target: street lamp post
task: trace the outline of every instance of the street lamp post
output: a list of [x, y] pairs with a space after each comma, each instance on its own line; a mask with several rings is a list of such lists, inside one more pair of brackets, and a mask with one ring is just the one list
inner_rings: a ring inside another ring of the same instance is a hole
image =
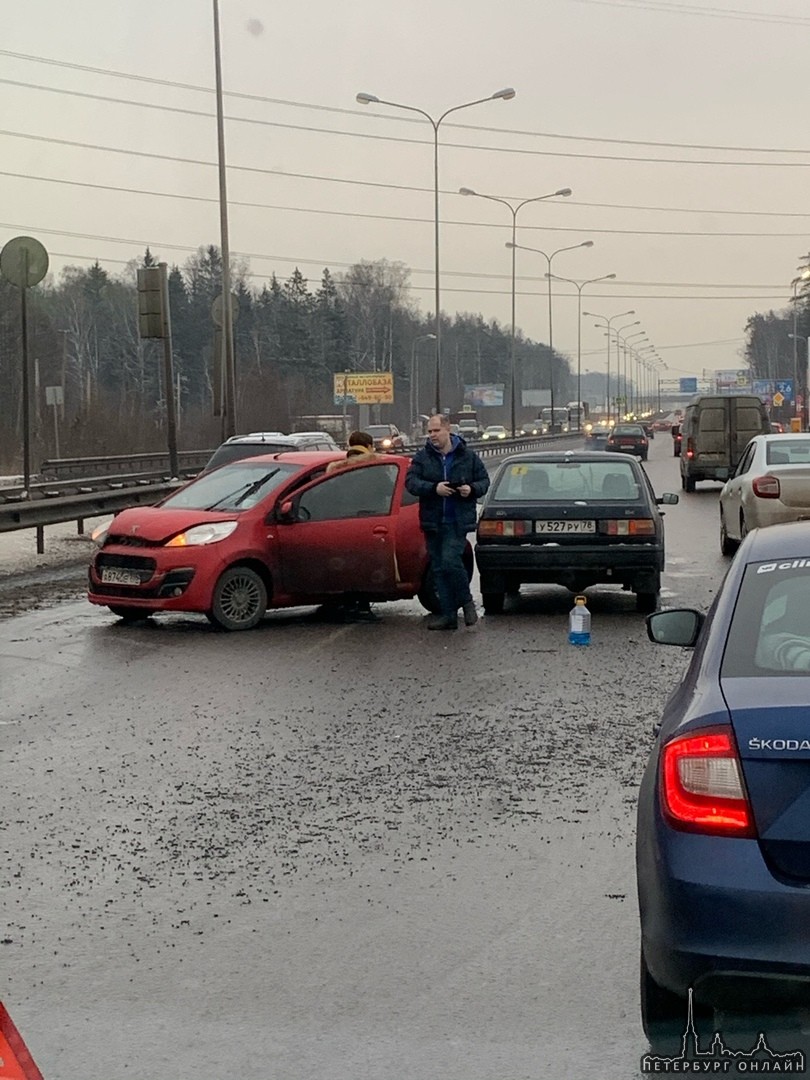
[[510, 100], [515, 97], [515, 90], [510, 87], [498, 91], [486, 97], [467, 102], [446, 110], [437, 119], [418, 107], [380, 99], [373, 95], [361, 92], [356, 95], [357, 102], [361, 104], [379, 104], [417, 113], [427, 119], [433, 128], [434, 140], [434, 244], [435, 266], [435, 328], [436, 350], [435, 395], [435, 409], [437, 413], [441, 412], [441, 391], [440, 386], [441, 362], [440, 267], [439, 164], [439, 127], [446, 117], [454, 112], [493, 100]]
[[628, 311], [608, 317], [596, 313], [582, 312], [587, 317], [601, 319], [607, 327], [607, 353], [606, 376], [605, 399], [605, 411], [610, 419], [612, 412], [610, 397], [610, 354], [611, 324], [614, 319], [636, 313], [633, 309]]
[[[647, 362], [654, 360], [659, 363], [660, 361], [655, 352], [654, 346], [650, 344], [641, 349], [633, 349], [636, 363], [637, 379], [637, 384], [635, 394], [635, 405], [638, 411], [642, 409], [644, 389], [643, 384], [643, 376], [642, 371], [648, 371]], [[647, 356], [643, 355], [645, 353], [649, 354]]]
[[[797, 370], [798, 366], [796, 356], [796, 342], [798, 337], [806, 341], [806, 363], [804, 377], [804, 398], [802, 408], [798, 415], [800, 415], [802, 420], [802, 425], [806, 431], [810, 426], [810, 403], [807, 399], [810, 394], [810, 336], [792, 334], [788, 334], [789, 338], [793, 339], [794, 343], [794, 374]], [[798, 387], [794, 387], [794, 394], [798, 400]], [[805, 416], [808, 416], [808, 422], [805, 424]]]
[[[540, 254], [546, 259], [548, 269], [546, 275], [548, 286], [548, 307], [549, 353], [550, 357], [549, 364], [550, 390], [551, 422], [551, 433], [554, 429], [554, 367], [553, 344], [552, 309], [552, 280], [554, 276], [551, 271], [553, 258], [562, 252], [593, 246], [594, 242], [589, 240], [583, 242], [558, 249], [549, 254], [540, 249], [528, 248], [523, 249]], [[512, 246], [514, 250], [515, 245], [513, 240]], [[507, 247], [511, 246], [507, 243]]]
[[435, 340], [435, 334], [429, 333], [415, 337], [412, 346], [410, 386], [410, 421], [412, 428], [412, 432], [415, 431], [417, 419], [419, 414], [419, 390], [418, 367], [416, 360], [416, 346], [420, 341], [431, 340]]
[[653, 411], [654, 399], [653, 376], [657, 381], [657, 395], [660, 402], [660, 377], [658, 374], [659, 368], [665, 366], [653, 348], [652, 354], [646, 357], [640, 356], [639, 358], [648, 376], [647, 381], [647, 404], [650, 411]]
[[573, 193], [569, 187], [541, 196], [525, 199], [517, 203], [507, 199], [479, 193], [469, 188], [461, 187], [459, 193], [466, 196], [474, 196], [503, 204], [509, 209], [512, 216], [512, 241], [506, 245], [512, 249], [511, 278], [511, 348], [510, 352], [511, 412], [511, 430], [513, 437], [516, 433], [516, 357], [515, 353], [516, 307], [516, 251], [519, 246], [516, 242], [516, 224], [518, 211], [525, 205], [555, 197], [568, 197]]
[[[628, 384], [627, 355], [628, 343], [632, 338], [639, 337], [646, 339], [646, 333], [643, 331], [639, 331], [622, 337], [617, 329], [616, 333], [617, 341], [617, 396], [622, 395], [624, 400], [625, 412], [627, 412], [628, 396]], [[623, 362], [620, 361], [619, 349], [620, 345], [623, 351]], [[620, 374], [623, 381], [623, 396], [621, 393]]]
[[236, 434], [236, 400], [235, 359], [233, 337], [233, 315], [230, 270], [228, 209], [226, 183], [226, 169], [220, 35], [219, 12], [218, 0], [213, 0], [214, 46], [218, 155], [219, 199], [222, 269], [222, 345], [224, 380], [223, 406], [221, 431], [223, 440]]
[[810, 280], [810, 268], [804, 268], [798, 276], [792, 280], [793, 292], [792, 300], [793, 316], [793, 333], [789, 335], [793, 340], [793, 412], [794, 416], [798, 414], [797, 404], [798, 392], [798, 357], [797, 346], [798, 298], [798, 286]]
[[581, 427], [581, 405], [582, 401], [581, 388], [581, 311], [582, 291], [587, 285], [606, 280], [615, 279], [615, 273], [581, 281], [561, 277], [555, 275], [554, 280], [571, 284], [577, 289], [577, 395], [579, 423]]

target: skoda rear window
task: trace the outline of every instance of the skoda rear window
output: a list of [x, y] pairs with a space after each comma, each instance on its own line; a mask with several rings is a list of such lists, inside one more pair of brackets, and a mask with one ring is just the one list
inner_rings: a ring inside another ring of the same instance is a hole
[[203, 474], [175, 494], [170, 496], [160, 504], [164, 508], [227, 511], [240, 511], [249, 509], [300, 471], [295, 465], [272, 462], [255, 462], [248, 459], [240, 461], [212, 472]]
[[721, 676], [726, 678], [781, 677], [788, 675], [810, 676], [810, 552], [806, 557], [753, 564], [747, 567], [734, 610], [721, 668]]
[[557, 462], [524, 462], [507, 465], [501, 473], [490, 501], [499, 502], [529, 501], [534, 502], [552, 502], [574, 500], [605, 500], [638, 501], [641, 491], [631, 464], [623, 462], [595, 462], [561, 461]]

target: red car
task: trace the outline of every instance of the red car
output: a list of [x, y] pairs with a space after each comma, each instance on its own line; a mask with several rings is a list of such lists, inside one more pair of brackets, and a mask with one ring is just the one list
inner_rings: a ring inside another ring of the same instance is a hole
[[[154, 507], [133, 507], [118, 514], [95, 540], [101, 546], [89, 568], [88, 601], [106, 606], [117, 616], [132, 622], [162, 611], [201, 612], [217, 627], [229, 630], [247, 630], [259, 623], [267, 609], [334, 602], [347, 593], [360, 593], [375, 602], [417, 596], [428, 611], [439, 612], [423, 534], [418, 525], [418, 502], [403, 487], [410, 459], [400, 455], [327, 473], [328, 463], [343, 459], [342, 453], [305, 451], [247, 458], [200, 475]], [[468, 546], [467, 563], [472, 574], [472, 552]]]
[[673, 441], [673, 456], [680, 457], [681, 451], [682, 437], [681, 427], [679, 423], [671, 425], [671, 434]]

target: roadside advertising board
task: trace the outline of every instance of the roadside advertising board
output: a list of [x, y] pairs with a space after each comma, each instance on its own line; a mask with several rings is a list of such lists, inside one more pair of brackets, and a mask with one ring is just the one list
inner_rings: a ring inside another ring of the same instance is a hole
[[344, 404], [344, 394], [346, 404], [391, 404], [394, 400], [393, 374], [389, 372], [347, 372], [349, 373], [334, 373], [333, 393], [335, 406]]
[[464, 403], [473, 407], [502, 406], [504, 397], [504, 384], [477, 384], [477, 385], [464, 385]]
[[715, 392], [720, 394], [729, 393], [752, 393], [751, 375], [749, 369], [727, 369], [714, 371]]

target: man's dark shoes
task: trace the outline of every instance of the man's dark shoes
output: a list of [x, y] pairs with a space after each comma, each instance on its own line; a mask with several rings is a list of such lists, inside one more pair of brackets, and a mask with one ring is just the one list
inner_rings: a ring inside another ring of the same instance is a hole
[[457, 629], [458, 623], [456, 617], [451, 617], [440, 615], [433, 615], [427, 619], [427, 628], [430, 630], [453, 630]]
[[381, 622], [382, 618], [369, 608], [361, 608], [355, 612], [352, 621], [361, 622], [374, 623]]
[[467, 627], [473, 626], [478, 620], [478, 614], [473, 600], [471, 600], [464, 604], [462, 608], [464, 622]]

